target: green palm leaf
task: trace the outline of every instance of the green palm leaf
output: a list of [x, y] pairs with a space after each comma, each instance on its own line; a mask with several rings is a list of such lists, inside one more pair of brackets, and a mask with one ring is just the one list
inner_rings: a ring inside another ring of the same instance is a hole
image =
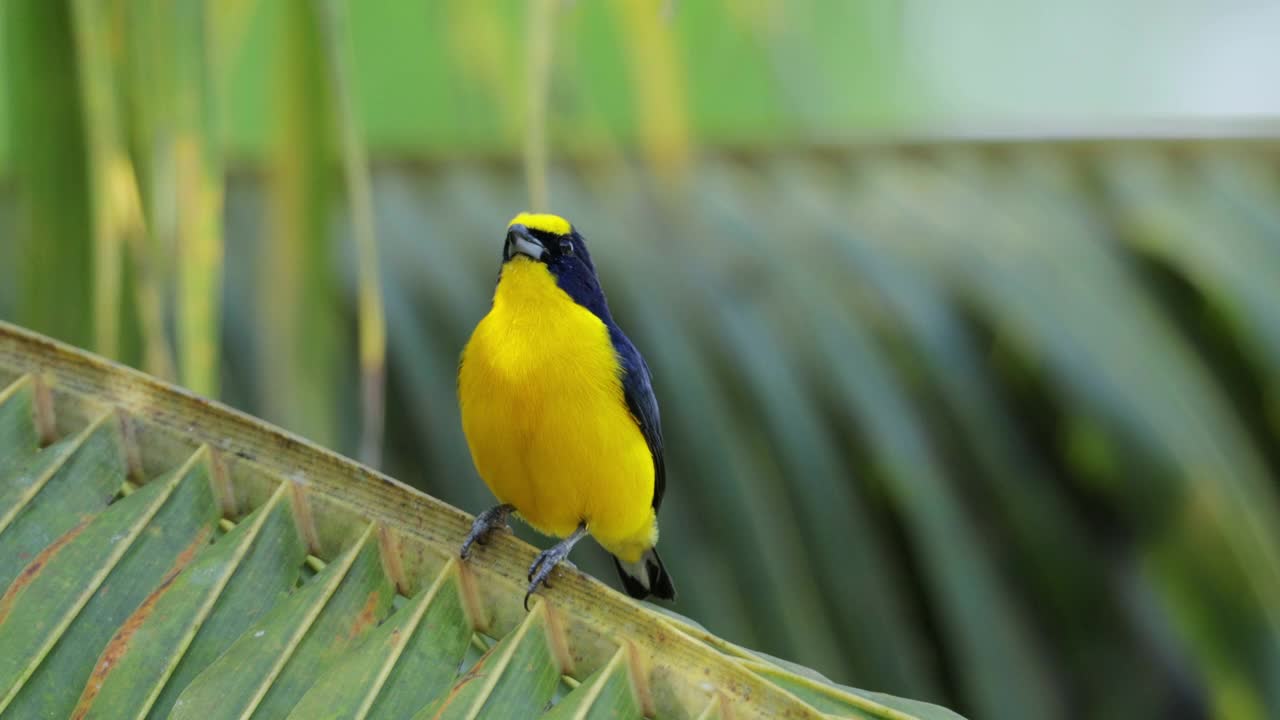
[[[653, 612], [577, 572], [561, 569], [551, 589], [525, 613], [520, 600], [531, 549], [511, 537], [499, 537], [469, 564], [456, 560], [456, 546], [470, 524], [462, 513], [354, 463], [230, 410], [10, 325], [0, 325], [0, 493], [4, 501], [0, 546], [11, 565], [0, 596], [0, 711], [20, 717], [173, 718], [512, 718], [765, 717], [941, 718], [957, 716], [934, 706], [840, 688], [809, 672], [729, 645], [678, 617]], [[57, 437], [39, 448], [41, 426]]]

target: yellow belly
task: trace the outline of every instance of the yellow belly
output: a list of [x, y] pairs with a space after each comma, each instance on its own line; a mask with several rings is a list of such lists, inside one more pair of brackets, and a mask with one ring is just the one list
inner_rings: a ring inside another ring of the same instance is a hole
[[564, 293], [544, 265], [519, 257], [504, 266], [490, 313], [478, 325], [464, 351], [459, 376], [459, 395], [463, 427], [477, 470], [499, 501], [511, 504], [530, 525], [547, 534], [565, 537], [584, 522], [598, 542], [625, 561], [633, 561], [657, 540], [652, 503], [655, 465], [643, 436], [625, 404], [618, 362], [604, 323]]

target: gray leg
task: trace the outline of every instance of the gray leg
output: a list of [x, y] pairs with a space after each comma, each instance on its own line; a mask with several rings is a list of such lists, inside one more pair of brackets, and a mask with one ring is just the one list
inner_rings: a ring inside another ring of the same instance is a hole
[[525, 610], [528, 610], [528, 601], [533, 592], [540, 586], [550, 587], [547, 579], [554, 568], [568, 557], [574, 545], [587, 534], [587, 528], [584, 522], [571, 536], [550, 548], [541, 552], [530, 567], [528, 577], [530, 583], [524, 601]]
[[473, 544], [484, 545], [492, 532], [498, 528], [507, 527], [508, 519], [511, 513], [515, 510], [514, 506], [507, 504], [500, 504], [485, 511], [478, 515], [474, 521], [471, 530], [460, 549], [460, 557], [464, 560], [468, 558]]

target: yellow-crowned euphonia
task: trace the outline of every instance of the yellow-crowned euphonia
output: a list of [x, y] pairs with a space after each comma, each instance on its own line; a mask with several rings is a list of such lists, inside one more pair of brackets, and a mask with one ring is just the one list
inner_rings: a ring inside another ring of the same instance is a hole
[[568, 221], [556, 215], [520, 213], [507, 225], [500, 273], [490, 310], [476, 327], [462, 354], [457, 383], [463, 428], [476, 469], [500, 503], [477, 517], [461, 551], [463, 557], [514, 512], [540, 532], [566, 539], [540, 554], [529, 570], [531, 594], [586, 533], [613, 555], [623, 586], [632, 597], [674, 599], [675, 589], [654, 547], [658, 539], [657, 512], [664, 494], [665, 474], [659, 413], [648, 367], [637, 349], [613, 320], [583, 237]]

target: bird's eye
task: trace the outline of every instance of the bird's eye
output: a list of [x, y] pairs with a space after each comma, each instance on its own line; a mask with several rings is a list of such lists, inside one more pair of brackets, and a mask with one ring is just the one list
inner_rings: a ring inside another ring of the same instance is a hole
[[574, 254], [574, 248], [571, 240], [567, 239], [561, 239], [559, 243], [559, 250], [561, 255], [570, 256]]

